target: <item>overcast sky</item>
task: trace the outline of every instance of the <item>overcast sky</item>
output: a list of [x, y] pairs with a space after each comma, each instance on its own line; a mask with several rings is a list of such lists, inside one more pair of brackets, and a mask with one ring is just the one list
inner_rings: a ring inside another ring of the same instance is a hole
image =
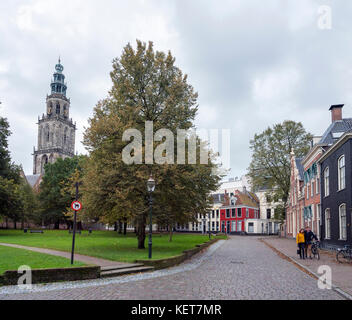
[[[11, 158], [18, 164], [22, 164], [26, 174], [32, 174], [33, 166], [32, 147], [37, 145], [37, 117], [45, 112], [45, 100], [50, 91], [49, 85], [59, 54], [63, 65], [68, 85], [67, 95], [71, 100], [70, 116], [77, 122], [76, 149], [79, 153], [86, 153], [81, 141], [84, 128], [96, 102], [106, 96], [111, 84], [109, 76], [112, 59], [120, 55], [124, 46], [129, 42], [135, 46], [135, 40], [153, 41], [156, 50], [171, 51], [176, 58], [176, 63], [189, 77], [189, 81], [199, 94], [199, 111], [196, 121], [198, 128], [221, 129], [231, 129], [231, 176], [239, 176], [245, 173], [250, 161], [249, 140], [268, 126], [289, 119], [302, 122], [308, 131], [316, 135], [321, 135], [331, 121], [328, 109], [331, 104], [344, 103], [343, 117], [352, 117], [352, 2], [347, 0], [334, 1], [322, 0], [224, 0], [220, 1], [192, 0], [157, 1], [77, 0], [0, 0], [0, 115], [8, 117], [13, 134], [10, 139]], [[321, 29], [321, 21], [326, 28], [329, 20], [321, 20], [325, 13], [319, 12], [319, 7], [329, 5], [332, 13], [331, 29]]]

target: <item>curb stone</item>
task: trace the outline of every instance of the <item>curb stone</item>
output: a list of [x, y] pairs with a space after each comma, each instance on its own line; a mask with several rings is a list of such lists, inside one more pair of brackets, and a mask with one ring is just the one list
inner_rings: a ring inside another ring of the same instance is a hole
[[[308, 268], [289, 256], [284, 253], [271, 245], [268, 243], [263, 239], [259, 239], [259, 241], [260, 241], [266, 245], [274, 251], [284, 256], [287, 260], [296, 265], [300, 268], [298, 269], [304, 269], [305, 272], [312, 277], [317, 279], [318, 280], [320, 276]], [[339, 295], [348, 300], [352, 300], [352, 296], [333, 284], [332, 285], [332, 290], [338, 293]]]

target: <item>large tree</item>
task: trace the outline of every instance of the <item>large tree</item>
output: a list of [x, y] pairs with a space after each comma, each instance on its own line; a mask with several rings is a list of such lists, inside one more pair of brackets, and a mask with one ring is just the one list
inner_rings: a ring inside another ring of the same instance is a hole
[[39, 197], [41, 212], [41, 218], [44, 223], [55, 223], [55, 228], [59, 228], [59, 223], [68, 223], [67, 219], [65, 215], [67, 208], [73, 199], [72, 193], [68, 187], [71, 183], [71, 178], [75, 171], [77, 169], [81, 170], [81, 166], [82, 156], [76, 156], [72, 158], [64, 158], [66, 159], [59, 158], [53, 163], [49, 163], [45, 165], [45, 171], [40, 187]]
[[274, 125], [273, 128], [269, 127], [260, 134], [255, 134], [254, 138], [250, 142], [250, 147], [252, 151], [252, 159], [249, 168], [249, 175], [252, 181], [253, 187], [256, 189], [264, 187], [273, 190], [274, 196], [282, 200], [285, 206], [288, 198], [290, 185], [290, 152], [294, 150], [296, 157], [302, 157], [309, 151], [309, 144], [312, 138], [311, 134], [306, 132], [303, 126], [300, 122], [288, 121], [284, 121], [283, 123]]
[[8, 139], [11, 134], [9, 123], [6, 118], [0, 117], [0, 215], [15, 222], [19, 219], [22, 213], [23, 206], [22, 191], [21, 187], [23, 184], [23, 180], [20, 175], [21, 168], [13, 163], [11, 161], [10, 153], [8, 147]]
[[[113, 70], [110, 74], [113, 84], [108, 97], [98, 103], [94, 110], [94, 115], [89, 121], [89, 127], [84, 134], [84, 143], [90, 152], [83, 180], [83, 201], [88, 214], [92, 217], [99, 217], [104, 221], [111, 223], [118, 220], [130, 221], [136, 224], [138, 240], [138, 248], [144, 249], [145, 231], [148, 214], [148, 194], [146, 188], [146, 182], [151, 173], [158, 184], [154, 193], [153, 216], [168, 215], [170, 224], [181, 221], [187, 216], [189, 217], [197, 211], [202, 213], [209, 208], [210, 200], [208, 194], [217, 188], [220, 177], [212, 173], [216, 166], [212, 161], [203, 165], [198, 164], [188, 165], [166, 164], [125, 163], [122, 158], [123, 150], [129, 142], [123, 141], [122, 137], [126, 129], [134, 128], [144, 133], [145, 121], [153, 121], [153, 134], [159, 129], [167, 129], [176, 135], [177, 129], [191, 129], [197, 110], [197, 94], [187, 82], [187, 78], [174, 63], [176, 59], [169, 53], [154, 51], [152, 42], [147, 45], [138, 40], [136, 50], [129, 44], [125, 47], [121, 56], [113, 60]], [[134, 142], [142, 144], [141, 157], [145, 159], [145, 139], [134, 138]], [[164, 139], [154, 144], [154, 151], [163, 144]], [[139, 156], [139, 151], [135, 149], [130, 152], [135, 156]]]

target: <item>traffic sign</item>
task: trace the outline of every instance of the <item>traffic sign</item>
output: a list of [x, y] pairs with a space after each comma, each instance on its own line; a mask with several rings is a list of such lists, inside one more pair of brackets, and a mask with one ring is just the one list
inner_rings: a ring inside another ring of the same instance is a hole
[[78, 201], [77, 200], [72, 202], [71, 207], [74, 211], [78, 211], [82, 209], [82, 204]]

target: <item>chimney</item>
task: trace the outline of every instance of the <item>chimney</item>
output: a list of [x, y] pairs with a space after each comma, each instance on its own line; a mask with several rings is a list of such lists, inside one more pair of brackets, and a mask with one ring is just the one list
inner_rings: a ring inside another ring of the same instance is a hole
[[329, 110], [331, 111], [332, 121], [333, 122], [342, 120], [342, 109], [344, 105], [345, 104], [341, 104], [337, 105], [332, 105]]

